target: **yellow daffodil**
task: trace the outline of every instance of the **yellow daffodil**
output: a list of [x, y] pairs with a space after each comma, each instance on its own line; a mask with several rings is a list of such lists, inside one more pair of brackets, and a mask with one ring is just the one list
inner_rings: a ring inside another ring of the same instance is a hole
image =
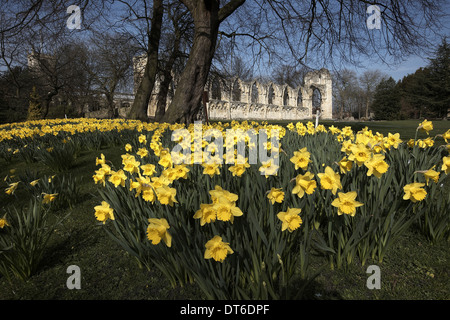
[[234, 166], [230, 166], [228, 169], [232, 174], [234, 176], [241, 177], [244, 172], [245, 174], [246, 169], [250, 167], [250, 164], [246, 163], [244, 164], [235, 164]]
[[289, 208], [289, 206], [286, 212], [279, 212], [277, 215], [278, 219], [282, 221], [282, 231], [285, 231], [286, 229], [290, 232], [292, 232], [300, 227], [302, 223], [302, 219], [299, 215], [302, 209], [298, 208]]
[[105, 186], [106, 180], [106, 173], [104, 169], [103, 168], [99, 168], [101, 169], [95, 171], [95, 173], [92, 177], [94, 180], [95, 184], [100, 183], [102, 183], [104, 187]]
[[204, 259], [209, 259], [213, 258], [215, 261], [222, 262], [224, 261], [228, 254], [232, 254], [234, 253], [230, 246], [229, 247], [229, 243], [223, 242], [222, 237], [216, 235], [204, 245], [206, 249], [204, 255]]
[[141, 191], [142, 197], [145, 201], [154, 203], [153, 202], [156, 200], [156, 196], [153, 187], [149, 184], [142, 184], [141, 187]]
[[430, 137], [425, 138], [427, 139], [423, 139], [423, 142], [426, 147], [432, 147], [434, 144], [434, 139]]
[[140, 169], [142, 169], [142, 174], [147, 176], [151, 176], [156, 172], [156, 168], [154, 164], [145, 164], [140, 166]]
[[133, 158], [131, 158], [123, 160], [123, 170], [124, 170], [130, 173], [138, 173], [139, 171], [140, 162], [136, 161], [133, 156]]
[[425, 131], [428, 135], [429, 133], [429, 131], [433, 130], [433, 126], [432, 122], [425, 119], [424, 121], [420, 123], [418, 129], [422, 131]]
[[427, 186], [429, 184], [429, 180], [433, 180], [436, 184], [438, 182], [440, 173], [434, 170], [433, 170], [435, 166], [432, 167], [432, 168], [424, 172], [423, 173], [425, 177], [426, 183]]
[[161, 187], [155, 189], [158, 201], [162, 204], [164, 205], [168, 205], [173, 206], [174, 203], [177, 203], [177, 200], [175, 199], [176, 193], [176, 189], [170, 187], [166, 185], [162, 185]]
[[424, 200], [427, 194], [426, 190], [422, 188], [425, 184], [423, 183], [413, 183], [406, 185], [403, 187], [405, 194], [403, 197], [404, 200], [410, 200], [415, 203], [416, 202]]
[[58, 194], [59, 193], [49, 194], [44, 193], [43, 195], [44, 195], [42, 203], [46, 204], [51, 202], [55, 200]]
[[95, 211], [95, 215], [97, 219], [105, 224], [108, 219], [115, 220], [113, 210], [107, 202], [103, 201], [102, 200], [101, 205], [97, 206], [94, 207]]
[[160, 160], [158, 161], [158, 165], [159, 164], [165, 168], [171, 167], [173, 164], [172, 158], [170, 154], [161, 154]]
[[220, 186], [216, 185], [214, 189], [209, 191], [213, 203], [217, 203], [221, 198], [225, 198], [229, 201], [232, 202], [236, 202], [238, 199], [238, 195], [225, 190]]
[[345, 193], [339, 192], [338, 194], [338, 198], [334, 199], [331, 205], [338, 208], [338, 215], [347, 214], [353, 217], [356, 213], [356, 208], [361, 206], [364, 204], [355, 200], [357, 196], [357, 194], [355, 191], [353, 191]]
[[37, 179], [31, 182], [30, 183], [31, 186], [35, 186], [39, 181], [39, 179]]
[[396, 149], [397, 149], [399, 145], [402, 141], [400, 138], [400, 134], [398, 133], [394, 134], [388, 133], [387, 141], [389, 145]]
[[272, 164], [272, 160], [269, 160], [267, 161], [262, 162], [262, 165], [259, 169], [259, 170], [263, 176], [264, 174], [266, 178], [269, 176], [273, 175], [277, 175], [277, 174], [279, 167], [279, 166], [273, 163]]
[[347, 140], [343, 141], [341, 145], [342, 145], [341, 150], [341, 151], [346, 153], [347, 155], [351, 153], [352, 152], [351, 149], [354, 145], [352, 141], [350, 140]]
[[96, 158], [96, 166], [100, 165], [105, 164], [105, 160], [106, 162], [104, 154], [101, 154], [100, 160], [99, 158]]
[[303, 175], [301, 174], [297, 175], [296, 179], [296, 186], [293, 188], [292, 193], [297, 195], [300, 199], [303, 197], [305, 193], [308, 194], [312, 194], [317, 186], [317, 184], [315, 180], [313, 180], [314, 176], [315, 175], [309, 172], [307, 172]]
[[175, 179], [179, 179], [181, 178], [186, 179], [188, 178], [189, 168], [184, 164], [179, 164], [181, 165], [177, 165], [173, 168]]
[[146, 148], [139, 148], [138, 152], [135, 153], [140, 156], [142, 158], [147, 157], [149, 152], [148, 151]]
[[1, 218], [0, 219], [0, 229], [2, 229], [6, 226], [10, 226], [9, 225], [6, 219], [6, 215], [5, 215]]
[[5, 193], [9, 195], [15, 194], [14, 193], [17, 188], [19, 186], [17, 185], [21, 182], [17, 182], [9, 184], [9, 187], [5, 189]]
[[282, 203], [284, 199], [284, 193], [281, 188], [271, 188], [271, 189], [267, 195], [267, 197], [273, 205], [276, 201], [278, 203]]
[[132, 147], [131, 144], [127, 143], [125, 146], [126, 153], [127, 152], [131, 152], [132, 151]]
[[450, 129], [446, 131], [442, 136], [446, 143], [448, 143], [450, 139]]
[[120, 170], [116, 172], [112, 172], [111, 176], [110, 176], [108, 181], [112, 183], [115, 187], [118, 187], [119, 185], [123, 187], [125, 186], [125, 182], [127, 178], [127, 177], [123, 171], [124, 170]]
[[168, 231], [167, 231], [170, 227], [166, 219], [163, 218], [159, 219], [155, 218], [152, 218], [148, 219], [149, 224], [147, 228], [147, 238], [151, 241], [153, 245], [155, 245], [159, 244], [161, 240], [168, 246], [166, 247], [171, 247], [172, 239], [172, 237]]
[[347, 159], [347, 157], [343, 157], [339, 162], [338, 164], [340, 169], [340, 173], [343, 174], [347, 173], [348, 172], [352, 169], [353, 165], [353, 162]]
[[450, 173], [450, 156], [446, 156], [448, 157], [443, 157], [441, 171], [444, 171], [446, 175]]
[[146, 144], [147, 142], [146, 136], [144, 135], [140, 135], [138, 139], [141, 144]]
[[294, 151], [294, 156], [290, 158], [290, 161], [295, 164], [295, 169], [301, 168], [305, 170], [310, 162], [312, 162], [310, 159], [310, 153], [308, 152], [306, 147], [304, 148], [303, 148], [298, 151]]
[[327, 129], [334, 135], [340, 133], [340, 129], [338, 128], [333, 125], [332, 125]]
[[214, 207], [214, 204], [200, 204], [200, 209], [196, 211], [194, 215], [194, 219], [200, 219], [200, 223], [202, 227], [205, 223], [210, 223], [215, 221], [217, 217], [216, 210]]
[[242, 216], [244, 214], [243, 213], [238, 206], [237, 208], [235, 201], [230, 201], [225, 197], [221, 197], [217, 199], [217, 201], [213, 203], [213, 207], [216, 212], [217, 216], [217, 219], [223, 221], [230, 221], [232, 224], [234, 220], [234, 217]]
[[210, 176], [211, 178], [215, 175], [220, 175], [220, 169], [219, 171], [220, 164], [216, 163], [211, 163], [207, 162], [209, 163], [202, 163], [203, 170], [203, 174], [206, 174]]
[[369, 159], [364, 163], [367, 168], [368, 168], [367, 175], [368, 176], [374, 175], [378, 178], [380, 178], [383, 173], [387, 172], [389, 165], [384, 161], [385, 157], [384, 155], [380, 154], [373, 154], [370, 159]]
[[328, 166], [327, 166], [324, 173], [318, 173], [317, 176], [318, 176], [320, 180], [321, 188], [324, 189], [332, 190], [333, 195], [334, 193], [335, 195], [338, 189], [342, 189], [342, 187], [339, 174], [334, 172], [332, 168]]
[[351, 152], [348, 157], [348, 159], [354, 162], [359, 166], [361, 166], [370, 158], [371, 152], [369, 148], [364, 144], [362, 143], [358, 143], [360, 144], [353, 145], [351, 148]]

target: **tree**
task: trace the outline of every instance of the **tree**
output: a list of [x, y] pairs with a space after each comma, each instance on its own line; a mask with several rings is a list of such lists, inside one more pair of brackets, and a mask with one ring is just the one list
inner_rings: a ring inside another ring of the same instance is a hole
[[444, 37], [441, 44], [439, 45], [429, 63], [426, 67], [422, 67], [418, 69], [412, 74], [405, 76], [399, 84], [399, 88], [401, 92], [402, 100], [402, 114], [406, 117], [434, 117], [441, 118], [445, 117], [450, 104], [450, 49]]
[[304, 66], [297, 68], [287, 64], [283, 64], [275, 68], [272, 76], [274, 82], [278, 84], [282, 85], [286, 84], [293, 88], [297, 88], [299, 86], [303, 84], [304, 77], [310, 69]]
[[[313, 52], [317, 58], [315, 63], [323, 65], [323, 60], [332, 63], [336, 54], [343, 60], [352, 61], [357, 54], [378, 55], [382, 59], [389, 55], [393, 55], [399, 58], [406, 54], [410, 54], [424, 47], [424, 43], [429, 43], [429, 39], [424, 35], [423, 30], [437, 31], [439, 27], [440, 7], [439, 3], [424, 1], [404, 3], [400, 1], [382, 1], [377, 4], [382, 13], [380, 17], [382, 28], [379, 33], [368, 30], [365, 20], [367, 16], [367, 1], [352, 0], [335, 2], [313, 0], [305, 2], [291, 1], [252, 1], [243, 7], [244, 1], [229, 1], [221, 9], [218, 1], [187, 1], [183, 1], [193, 16], [195, 30], [194, 43], [191, 49], [188, 62], [180, 79], [175, 96], [163, 119], [168, 122], [191, 122], [200, 106], [200, 102], [216, 46], [217, 30], [223, 21], [241, 6], [243, 11], [237, 11], [237, 16], [241, 12], [246, 14], [246, 19], [233, 20], [221, 34], [227, 34], [231, 36], [241, 35], [252, 40], [253, 45], [260, 46], [261, 50], [276, 50], [260, 54], [271, 56], [291, 56], [294, 63], [305, 63], [306, 57], [311, 61]], [[253, 10], [258, 13], [254, 15], [247, 14]], [[270, 46], [269, 40], [277, 43]], [[253, 53], [260, 51], [251, 49]]]
[[433, 96], [433, 92], [430, 89], [430, 71], [427, 67], [417, 69], [415, 73], [405, 76], [398, 85], [400, 91], [402, 102], [402, 109], [403, 117], [409, 117], [420, 118], [424, 116], [432, 116], [428, 113], [430, 109], [431, 100]]
[[357, 88], [357, 75], [355, 71], [347, 69], [342, 70], [334, 74], [334, 79], [333, 83], [336, 90], [333, 91], [335, 96], [336, 102], [338, 106], [339, 110], [339, 119], [343, 119], [345, 113], [351, 114], [351, 105], [352, 99], [355, 95], [355, 88]]
[[434, 54], [434, 58], [430, 59], [429, 67], [429, 86], [432, 93], [430, 101], [430, 108], [435, 114], [435, 116], [441, 118], [446, 116], [448, 108], [450, 108], [450, 47], [445, 38], [444, 38]]
[[[357, 63], [359, 57], [377, 57], [384, 62], [393, 55], [395, 63], [411, 54], [423, 54], [434, 40], [434, 34], [439, 36], [444, 32], [441, 26], [445, 13], [442, 8], [446, 0], [429, 1], [425, 0], [412, 1], [388, 0], [377, 1], [376, 5], [380, 10], [380, 30], [368, 29], [366, 22], [368, 17], [367, 8], [374, 2], [363, 0], [347, 0], [337, 1], [315, 0], [306, 1], [244, 0], [228, 0], [221, 5], [220, 0], [180, 0], [189, 11], [194, 24], [194, 37], [187, 62], [178, 82], [174, 98], [162, 120], [169, 122], [192, 122], [198, 109], [216, 49], [218, 36], [233, 38], [238, 46], [266, 65], [273, 63], [276, 59], [294, 66], [304, 65], [312, 68], [335, 67], [338, 61]], [[93, 1], [85, 0], [79, 2], [83, 12], [83, 25], [89, 26], [89, 16], [100, 16], [106, 12], [105, 5], [121, 3], [128, 6], [133, 13], [141, 7], [146, 13], [131, 16], [134, 20], [145, 21], [139, 33], [147, 39], [148, 45], [146, 49], [147, 59], [143, 80], [137, 91], [131, 117], [144, 119], [157, 71], [159, 43], [161, 32], [164, 0], [154, 0], [152, 5], [148, 0], [133, 1]], [[46, 28], [65, 29], [66, 10], [71, 1], [64, 0], [6, 1], [1, 10], [0, 35], [9, 40], [27, 29], [38, 33]], [[122, 28], [121, 22], [116, 20], [107, 26], [102, 20], [95, 27], [104, 30], [109, 27]]]
[[383, 79], [376, 88], [373, 102], [372, 107], [375, 113], [375, 118], [378, 120], [387, 120], [398, 119], [400, 110], [399, 106], [400, 102], [400, 94], [397, 85], [396, 81], [390, 76], [387, 80]]
[[92, 80], [90, 89], [97, 93], [105, 96], [109, 112], [109, 117], [114, 117], [115, 112], [114, 99], [115, 95], [120, 87], [126, 87], [132, 75], [132, 59], [136, 51], [132, 41], [126, 34], [112, 33], [107, 34], [97, 35], [90, 40], [93, 45], [89, 51], [89, 55], [83, 64], [84, 69], [90, 76]]
[[245, 0], [231, 0], [219, 9], [219, 0], [214, 0], [206, 1], [182, 0], [192, 16], [194, 23], [194, 41], [184, 70], [182, 74], [173, 99], [162, 120], [166, 122], [179, 122], [192, 123], [196, 114], [201, 106], [201, 99], [208, 76], [215, 50], [220, 22], [223, 21], [245, 2]]
[[388, 77], [378, 70], [367, 70], [361, 74], [359, 78], [359, 81], [361, 89], [362, 96], [364, 100], [365, 108], [364, 116], [367, 120], [369, 117], [369, 107], [372, 103], [376, 86], [378, 85], [383, 78], [387, 78]]
[[42, 111], [40, 105], [40, 98], [36, 90], [36, 87], [32, 87], [34, 88], [30, 94], [29, 106], [27, 116], [27, 120], [37, 120], [42, 119]]
[[147, 111], [157, 74], [158, 68], [158, 58], [159, 44], [161, 36], [161, 31], [164, 12], [163, 4], [163, 0], [153, 0], [153, 14], [150, 22], [147, 14], [150, 9], [147, 5], [147, 1], [144, 1], [145, 5], [145, 14], [147, 26], [148, 47], [146, 51], [146, 60], [143, 74], [138, 88], [128, 117], [133, 119], [148, 120]]
[[165, 34], [163, 34], [162, 43], [166, 50], [162, 50], [161, 56], [159, 60], [159, 73], [160, 79], [155, 116], [155, 121], [160, 121], [164, 115], [166, 110], [168, 94], [175, 79], [179, 74], [178, 69], [182, 68], [187, 57], [182, 51], [182, 47], [184, 46], [192, 40], [192, 20], [186, 8], [180, 2], [175, 2], [167, 4], [167, 17], [170, 22], [171, 28], [167, 30]]

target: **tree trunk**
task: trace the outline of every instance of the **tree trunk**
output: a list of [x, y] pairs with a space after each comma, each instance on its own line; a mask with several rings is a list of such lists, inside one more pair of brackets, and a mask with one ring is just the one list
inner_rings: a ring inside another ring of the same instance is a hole
[[164, 78], [160, 85], [160, 89], [158, 93], [156, 110], [155, 115], [155, 121], [159, 122], [164, 117], [166, 109], [167, 97], [169, 89], [169, 86], [172, 79], [172, 77], [169, 70], [169, 72], [164, 72]]
[[44, 100], [44, 111], [42, 115], [43, 120], [44, 119], [47, 117], [49, 110], [50, 104], [54, 96], [55, 96], [58, 94], [58, 90], [56, 89], [55, 89], [47, 94]]
[[142, 79], [136, 93], [134, 101], [128, 116], [129, 118], [144, 121], [148, 121], [147, 111], [154, 85], [156, 77], [158, 60], [158, 52], [163, 16], [163, 0], [154, 0], [153, 11], [153, 15], [149, 37], [149, 41], [147, 55], [147, 60]]
[[173, 100], [161, 121], [170, 123], [179, 122], [192, 123], [200, 105], [201, 98], [208, 75], [215, 49], [218, 32], [219, 22], [219, 8], [218, 1], [199, 1], [192, 6], [195, 7], [191, 11], [194, 21], [195, 31], [194, 36], [194, 40], [186, 66], [182, 74], [174, 96]]
[[365, 116], [367, 120], [369, 117], [369, 100], [367, 97], [366, 103], [366, 107], [365, 114], [366, 114]]
[[194, 39], [193, 43], [186, 66], [182, 74], [172, 102], [166, 111], [164, 116], [160, 121], [169, 123], [182, 122], [188, 124], [192, 123], [201, 105], [201, 100], [202, 96], [209, 72], [213, 56], [214, 56], [219, 26], [221, 22], [246, 1], [244, 0], [231, 0], [219, 10], [219, 0], [183, 0], [183, 2], [189, 10], [194, 20]]
[[114, 105], [114, 93], [107, 93], [105, 94], [108, 106], [108, 118], [113, 119], [115, 114]]
[[166, 109], [167, 97], [169, 89], [170, 84], [172, 80], [172, 76], [171, 72], [174, 64], [179, 54], [179, 49], [181, 38], [181, 33], [176, 29], [176, 36], [173, 49], [163, 71], [163, 80], [160, 84], [160, 89], [158, 93], [157, 104], [155, 115], [155, 121], [159, 122], [163, 118], [165, 114]]

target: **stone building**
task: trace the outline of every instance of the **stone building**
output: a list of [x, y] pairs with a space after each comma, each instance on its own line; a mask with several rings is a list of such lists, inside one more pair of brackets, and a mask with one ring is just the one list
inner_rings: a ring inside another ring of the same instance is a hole
[[[273, 83], [264, 83], [257, 80], [245, 82], [238, 78], [227, 80], [216, 78], [208, 80], [204, 90], [208, 94], [207, 111], [208, 120], [254, 120], [258, 121], [273, 120], [294, 120], [312, 119], [316, 109], [320, 109], [320, 119], [332, 119], [332, 78], [330, 72], [325, 68], [308, 72], [303, 79], [303, 86], [293, 88], [287, 85], [280, 85]], [[135, 93], [140, 82], [146, 62], [145, 56], [138, 56], [133, 60], [134, 72], [134, 79]], [[156, 98], [159, 88], [159, 79], [157, 79], [148, 108], [148, 114], [150, 118], [154, 117], [156, 109]], [[315, 95], [317, 101], [319, 105], [313, 104]], [[171, 96], [167, 100], [167, 108], [171, 101]]]

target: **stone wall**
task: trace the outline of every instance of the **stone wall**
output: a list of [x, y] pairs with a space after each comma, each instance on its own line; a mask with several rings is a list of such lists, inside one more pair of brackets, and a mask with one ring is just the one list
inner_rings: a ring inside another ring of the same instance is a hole
[[[330, 73], [326, 68], [321, 69], [309, 72], [304, 77], [303, 86], [293, 88], [287, 85], [279, 85], [271, 82], [265, 83], [256, 80], [247, 82], [237, 78], [226, 80], [217, 78], [208, 80], [204, 90], [208, 93], [207, 111], [209, 119], [214, 120], [287, 120], [313, 119], [313, 94], [315, 89], [319, 90], [321, 98], [321, 104], [320, 119], [332, 119], [332, 78]], [[134, 68], [135, 92], [140, 82], [146, 61], [144, 56], [134, 59]], [[154, 117], [156, 109], [156, 97], [159, 87], [159, 82], [157, 78], [147, 112], [149, 117]], [[171, 100], [167, 99], [167, 108]]]
[[328, 70], [322, 69], [307, 73], [304, 79], [304, 85], [297, 88], [293, 88], [287, 85], [279, 85], [272, 83], [262, 83], [257, 81], [245, 82], [237, 78], [227, 81], [217, 79], [207, 83], [206, 90], [209, 95], [209, 101], [207, 105], [208, 114], [208, 118], [214, 120], [293, 120], [311, 119], [313, 116], [313, 93], [315, 89], [318, 89], [321, 95], [321, 106], [320, 119], [332, 119], [332, 80], [331, 75]]

